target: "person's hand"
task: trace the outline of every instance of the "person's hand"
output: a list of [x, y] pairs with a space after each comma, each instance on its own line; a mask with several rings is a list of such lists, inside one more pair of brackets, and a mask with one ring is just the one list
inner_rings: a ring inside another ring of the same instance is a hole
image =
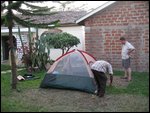
[[131, 53], [129, 52], [127, 53], [129, 57], [131, 57]]
[[134, 50], [135, 49], [129, 49], [128, 53], [127, 53], [130, 57], [131, 54]]
[[130, 56], [130, 52], [126, 53]]

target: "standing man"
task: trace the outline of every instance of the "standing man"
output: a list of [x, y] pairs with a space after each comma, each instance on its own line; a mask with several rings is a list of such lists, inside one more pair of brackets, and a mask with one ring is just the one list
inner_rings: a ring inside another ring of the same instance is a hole
[[102, 60], [100, 60], [93, 63], [95, 64], [92, 64], [91, 69], [94, 75], [94, 77], [98, 87], [97, 95], [100, 97], [103, 97], [105, 93], [105, 91], [107, 79], [106, 73], [109, 73], [110, 77], [110, 87], [112, 84], [113, 78], [112, 74], [113, 76], [113, 72], [111, 64], [106, 61]]
[[130, 57], [131, 54], [135, 49], [136, 48], [127, 41], [126, 40], [124, 37], [121, 37], [120, 40], [123, 46], [122, 47], [122, 54], [121, 52], [122, 58], [122, 65], [125, 71], [124, 77], [121, 78], [126, 79], [128, 80], [126, 81], [131, 81], [131, 69], [130, 64], [131, 60], [130, 62], [131, 58]]

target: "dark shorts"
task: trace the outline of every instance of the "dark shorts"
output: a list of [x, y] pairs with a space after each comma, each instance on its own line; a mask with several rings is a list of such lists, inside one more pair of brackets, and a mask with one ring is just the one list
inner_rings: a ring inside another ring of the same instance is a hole
[[131, 64], [130, 58], [126, 59], [122, 59], [122, 66], [126, 69], [130, 68], [130, 62]]

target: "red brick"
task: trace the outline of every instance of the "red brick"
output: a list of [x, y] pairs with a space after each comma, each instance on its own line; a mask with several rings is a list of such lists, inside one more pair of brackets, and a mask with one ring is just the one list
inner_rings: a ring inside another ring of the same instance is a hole
[[[145, 28], [144, 29], [145, 25], [149, 25], [149, 10], [148, 1], [122, 1], [111, 7], [101, 13], [97, 13], [90, 18], [90, 16], [85, 22], [85, 27], [87, 26], [92, 28], [92, 26], [98, 26], [102, 27], [102, 31], [104, 32], [99, 33], [101, 32], [97, 29], [90, 30], [91, 34], [87, 32], [86, 37], [91, 37], [89, 38], [85, 38], [85, 42], [89, 42], [85, 44], [87, 45], [86, 49], [90, 52], [94, 53], [95, 57], [100, 58], [104, 58], [101, 53], [103, 49], [107, 54], [108, 54], [113, 57], [114, 64], [113, 64], [115, 68], [122, 68], [121, 65], [121, 52], [122, 46], [120, 42], [120, 37], [125, 35], [125, 38], [129, 33], [129, 37], [126, 39], [132, 44], [136, 47], [136, 51], [133, 56], [134, 56], [134, 58], [140, 62], [135, 65], [134, 64], [134, 69], [148, 69], [148, 68], [143, 66], [145, 65], [147, 66], [144, 61], [145, 61], [144, 56], [149, 53], [149, 29]], [[112, 29], [113, 26], [117, 28], [118, 27], [123, 25], [124, 29]], [[144, 41], [144, 48], [139, 48], [142, 46], [141, 39], [142, 37]], [[104, 43], [100, 42], [103, 40], [99, 37], [101, 37], [104, 36]], [[135, 26], [141, 25], [140, 26], [144, 25], [141, 29]], [[144, 51], [143, 56], [139, 53], [143, 50]], [[109, 26], [111, 30], [107, 31], [108, 28], [109, 30]], [[126, 30], [130, 27], [129, 31]], [[106, 26], [106, 29], [105, 27], [103, 28], [102, 26]], [[132, 62], [135, 64], [135, 60]], [[131, 5], [135, 6], [136, 7], [132, 7]], [[132, 26], [133, 24], [135, 27]], [[127, 25], [129, 24], [130, 26]], [[94, 41], [92, 40], [95, 39]]]

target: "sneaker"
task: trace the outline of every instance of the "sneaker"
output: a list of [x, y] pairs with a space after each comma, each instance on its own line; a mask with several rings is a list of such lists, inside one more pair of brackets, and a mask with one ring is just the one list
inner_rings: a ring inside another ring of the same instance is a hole
[[96, 91], [93, 93], [97, 94], [98, 92], [98, 90], [94, 90]]
[[100, 94], [97, 96], [101, 97], [104, 97], [104, 94]]
[[99, 97], [103, 97], [104, 95], [104, 93], [99, 93], [98, 95]]

